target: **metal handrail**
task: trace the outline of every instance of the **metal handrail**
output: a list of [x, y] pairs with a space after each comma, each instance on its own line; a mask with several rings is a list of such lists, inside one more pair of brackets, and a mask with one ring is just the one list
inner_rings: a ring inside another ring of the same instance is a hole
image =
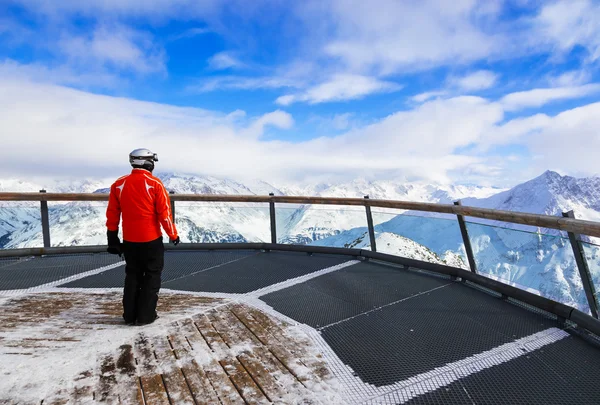
[[[174, 213], [175, 201], [258, 203], [268, 203], [270, 211], [271, 245], [277, 245], [275, 203], [298, 204], [364, 206], [372, 252], [376, 252], [375, 235], [371, 208], [376, 207], [431, 212], [456, 215], [461, 232], [471, 272], [477, 273], [474, 256], [464, 219], [466, 216], [560, 230], [568, 232], [570, 241], [576, 256], [576, 261], [580, 275], [586, 289], [586, 295], [589, 306], [594, 318], [598, 318], [598, 304], [587, 262], [582, 252], [580, 234], [591, 236], [600, 237], [600, 223], [596, 222], [574, 219], [572, 212], [567, 216], [566, 212], [562, 217], [464, 206], [458, 200], [454, 205], [403, 201], [371, 199], [367, 196], [358, 198], [287, 196], [276, 196], [272, 194], [265, 196], [250, 195], [196, 194], [169, 194]], [[43, 189], [38, 193], [30, 193], [8, 192], [0, 193], [0, 201], [39, 201], [41, 205], [42, 228], [44, 244], [44, 248], [40, 250], [32, 249], [40, 254], [45, 250], [51, 250], [47, 201], [108, 201], [109, 193], [47, 193]], [[99, 247], [89, 246], [89, 250], [96, 251]]]
[[[596, 237], [600, 237], [600, 223], [598, 222], [555, 216], [473, 207], [469, 206], [390, 200], [355, 198], [321, 197], [289, 196], [274, 196], [203, 194], [173, 194], [169, 196], [173, 201], [220, 202], [255, 203], [272, 203], [341, 205], [373, 207], [399, 209], [459, 215], [513, 223], [560, 230], [568, 232]], [[108, 201], [109, 193], [27, 193], [5, 192], [0, 194], [0, 201]]]

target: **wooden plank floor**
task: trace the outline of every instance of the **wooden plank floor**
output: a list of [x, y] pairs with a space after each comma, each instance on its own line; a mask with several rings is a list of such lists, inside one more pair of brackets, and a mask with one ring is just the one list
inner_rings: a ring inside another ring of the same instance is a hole
[[[154, 404], [310, 404], [323, 403], [321, 393], [333, 390], [331, 374], [306, 337], [293, 331], [288, 325], [252, 307], [232, 301], [193, 297], [201, 307], [199, 312], [177, 317], [159, 329], [144, 327], [122, 327], [136, 329], [129, 342], [99, 356], [88, 365], [90, 369], [76, 376], [68, 388], [57, 387], [53, 393], [39, 402], [47, 404], [86, 403]], [[0, 338], [3, 330], [17, 327], [24, 312], [30, 316], [44, 308], [56, 315], [61, 312], [58, 308], [72, 308], [81, 297], [60, 294], [54, 297], [57, 305], [39, 305], [47, 296], [38, 295], [31, 298], [36, 303], [23, 301], [18, 315], [3, 313], [0, 317]], [[40, 341], [10, 342], [21, 355], [31, 354], [38, 350], [50, 350], [54, 343], [78, 345], [77, 339], [68, 340], [68, 329]], [[95, 298], [97, 316], [93, 322], [115, 322], [115, 312], [120, 313], [119, 302], [113, 309], [114, 297]], [[161, 295], [163, 310], [183, 310], [182, 296], [166, 298]], [[0, 344], [4, 346], [9, 343], [0, 339]], [[0, 394], [0, 403], [5, 399]]]

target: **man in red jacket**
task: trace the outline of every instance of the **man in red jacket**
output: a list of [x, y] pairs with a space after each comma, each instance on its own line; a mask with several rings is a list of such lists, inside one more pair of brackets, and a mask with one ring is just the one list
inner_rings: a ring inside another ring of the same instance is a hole
[[[126, 273], [123, 298], [123, 317], [126, 323], [141, 325], [151, 323], [157, 318], [156, 308], [161, 282], [161, 275], [164, 265], [164, 247], [162, 238], [161, 225], [174, 245], [179, 244], [180, 240], [173, 219], [168, 193], [160, 180], [152, 175], [154, 164], [158, 159], [156, 154], [147, 149], [136, 149], [130, 153], [129, 160], [133, 169], [131, 173], [116, 180], [111, 187], [107, 212], [107, 225], [108, 252], [125, 256], [126, 266]], [[122, 217], [123, 243], [121, 244], [118, 234], [121, 216]]]

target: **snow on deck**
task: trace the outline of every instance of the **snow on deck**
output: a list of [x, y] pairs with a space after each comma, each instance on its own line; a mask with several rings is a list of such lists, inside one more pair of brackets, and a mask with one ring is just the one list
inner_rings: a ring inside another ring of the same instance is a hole
[[168, 292], [161, 293], [158, 308], [160, 317], [154, 324], [143, 326], [125, 326], [122, 320], [121, 293], [108, 290], [100, 292], [40, 292], [2, 298], [0, 304], [0, 403], [64, 404], [68, 403], [211, 404], [246, 404], [279, 403], [294, 404], [339, 403], [338, 385], [311, 340], [286, 323], [248, 305], [229, 299]]

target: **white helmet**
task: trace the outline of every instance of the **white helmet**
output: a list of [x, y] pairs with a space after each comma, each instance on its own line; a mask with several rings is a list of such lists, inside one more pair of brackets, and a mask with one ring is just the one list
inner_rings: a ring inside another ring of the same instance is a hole
[[152, 152], [148, 149], [143, 148], [139, 148], [132, 151], [129, 155], [129, 161], [132, 167], [137, 168], [143, 168], [150, 171], [154, 170], [154, 162], [158, 161], [158, 157], [157, 154]]

